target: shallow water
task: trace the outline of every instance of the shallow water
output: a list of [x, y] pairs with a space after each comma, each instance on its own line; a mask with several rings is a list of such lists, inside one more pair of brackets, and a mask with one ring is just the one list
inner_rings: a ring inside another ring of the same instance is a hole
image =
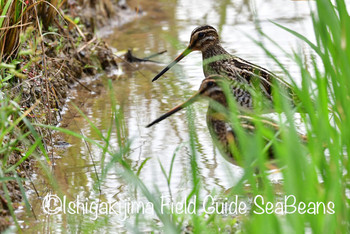
[[[254, 4], [247, 0], [236, 1], [186, 0], [171, 1], [135, 0], [132, 6], [141, 5], [144, 12], [142, 17], [113, 30], [109, 28], [101, 29], [101, 33], [108, 44], [120, 50], [134, 49], [134, 56], [144, 57], [163, 50], [169, 51], [153, 59], [164, 63], [124, 64], [120, 66], [122, 73], [120, 77], [100, 75], [86, 81], [87, 86], [95, 92], [93, 94], [79, 85], [72, 93], [70, 103], [75, 103], [106, 136], [111, 120], [111, 105], [107, 82], [109, 78], [113, 79], [113, 91], [119, 107], [123, 109], [125, 121], [125, 136], [132, 140], [131, 153], [126, 156], [135, 173], [145, 159], [150, 158], [141, 170], [140, 177], [152, 192], [158, 190], [159, 194], [168, 195], [169, 191], [166, 180], [161, 170], [160, 162], [168, 172], [172, 157], [177, 148], [170, 188], [175, 200], [183, 200], [191, 189], [191, 175], [188, 124], [185, 110], [150, 128], [144, 128], [148, 123], [189, 97], [198, 89], [203, 77], [201, 63], [202, 57], [198, 51], [190, 54], [155, 83], [151, 83], [151, 79], [186, 47], [192, 30], [199, 25], [210, 24], [217, 28], [224, 48], [240, 57], [264, 67], [278, 74], [281, 69], [251, 39], [260, 40], [256, 29], [256, 13], [260, 21], [258, 25], [286, 51], [301, 50], [308, 56], [310, 51], [294, 37], [269, 21], [273, 21], [304, 34], [313, 41], [309, 6], [313, 2], [303, 1], [259, 0]], [[100, 173], [101, 150], [91, 145], [87, 147], [85, 142], [76, 138], [59, 134], [61, 140], [70, 143], [70, 147], [56, 150], [56, 155], [54, 171], [61, 191], [73, 200], [79, 195], [80, 199], [92, 201], [100, 197], [94, 188], [97, 180], [95, 170]], [[238, 181], [242, 173], [241, 169], [226, 162], [213, 146], [205, 121], [207, 102], [194, 103], [196, 129], [198, 136], [195, 144], [198, 160], [199, 174], [203, 182], [203, 193], [210, 193], [214, 190], [222, 191], [231, 187]], [[81, 215], [69, 216], [62, 214], [47, 216], [41, 210], [41, 198], [32, 198], [37, 202], [34, 208], [38, 219], [34, 225], [22, 223], [24, 227], [30, 231], [54, 231], [70, 229], [80, 230], [88, 221]], [[121, 173], [121, 166], [115, 165], [108, 173], [101, 187], [103, 201], [126, 201], [131, 197], [135, 199], [133, 187], [125, 182]], [[93, 139], [99, 138], [87, 121], [69, 104], [60, 126], [75, 131]], [[296, 82], [300, 83], [297, 67], [289, 57], [266, 39], [265, 44], [294, 77]], [[132, 221], [124, 222], [119, 215], [112, 215], [107, 219], [98, 222], [104, 231], [127, 230], [127, 223], [132, 226]], [[112, 145], [117, 150], [119, 146], [115, 129], [112, 133]], [[40, 186], [38, 181], [38, 189], [47, 190]]]

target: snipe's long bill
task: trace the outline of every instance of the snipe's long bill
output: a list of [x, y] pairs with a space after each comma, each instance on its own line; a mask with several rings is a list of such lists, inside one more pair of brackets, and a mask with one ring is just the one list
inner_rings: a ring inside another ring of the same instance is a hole
[[211, 97], [214, 100], [223, 105], [226, 105], [226, 100], [224, 92], [222, 91], [220, 86], [220, 82], [227, 82], [227, 81], [223, 76], [217, 75], [212, 75], [203, 80], [201, 85], [198, 91], [191, 97], [188, 100], [181, 104], [173, 108], [166, 113], [155, 120], [151, 123], [146, 126], [147, 128], [152, 126], [167, 118], [168, 117], [181, 110], [195, 102], [198, 101], [201, 96]]
[[172, 67], [180, 61], [186, 56], [190, 53], [192, 52], [192, 50], [190, 46], [188, 47], [179, 55], [167, 66], [158, 74], [152, 79], [152, 82], [156, 81], [159, 78], [165, 73]]
[[156, 80], [182, 59], [193, 51], [201, 51], [203, 59], [203, 69], [205, 77], [217, 74], [222, 75], [228, 79], [235, 81], [237, 87], [248, 86], [262, 94], [267, 100], [272, 101], [272, 85], [284, 89], [288, 95], [288, 98], [294, 97], [291, 88], [289, 84], [276, 76], [271, 72], [261, 67], [228, 53], [220, 44], [219, 36], [215, 28], [208, 25], [198, 27], [192, 31], [190, 42], [187, 48], [167, 66], [158, 74], [154, 77], [152, 81]]

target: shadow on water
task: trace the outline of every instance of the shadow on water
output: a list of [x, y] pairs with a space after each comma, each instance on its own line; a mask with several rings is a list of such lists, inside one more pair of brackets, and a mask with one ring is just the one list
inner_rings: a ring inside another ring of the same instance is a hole
[[[145, 13], [144, 16], [109, 32], [103, 32], [109, 45], [120, 50], [134, 49], [134, 54], [139, 57], [144, 57], [166, 49], [167, 53], [153, 59], [164, 63], [160, 64], [144, 63], [131, 65], [124, 62], [120, 63], [123, 73], [120, 77], [101, 75], [85, 81], [94, 94], [79, 86], [73, 92], [60, 126], [85, 135], [93, 139], [99, 139], [86, 120], [72, 107], [71, 103], [76, 104], [105, 135], [111, 121], [111, 103], [107, 87], [107, 79], [113, 79], [114, 96], [123, 110], [125, 120], [124, 127], [126, 137], [132, 139], [131, 152], [127, 157], [134, 171], [138, 170], [144, 160], [150, 157], [140, 173], [140, 178], [151, 188], [158, 188], [160, 193], [168, 195], [167, 179], [163, 176], [158, 159], [167, 171], [176, 148], [180, 146], [175, 159], [171, 189], [175, 199], [182, 199], [191, 189], [190, 156], [188, 127], [185, 110], [149, 129], [144, 128], [147, 124], [177, 104], [188, 98], [199, 86], [203, 77], [200, 53], [193, 53], [188, 56], [156, 83], [150, 82], [153, 77], [187, 45], [192, 30], [197, 26], [203, 24], [211, 24], [219, 30], [223, 46], [229, 51], [278, 73], [278, 66], [266, 57], [265, 53], [246, 36], [257, 36], [254, 22], [254, 10], [261, 20], [260, 25], [268, 35], [274, 35], [274, 39], [283, 47], [290, 48], [298, 44], [295, 39], [271, 24], [268, 20], [279, 22], [297, 31], [304, 33], [311, 32], [311, 21], [307, 2], [282, 1], [276, 0], [251, 2], [247, 0], [236, 1], [230, 0], [221, 1], [177, 0], [169, 1], [143, 0], [135, 1], [130, 6], [141, 5]], [[57, 139], [67, 142], [72, 146], [64, 149], [57, 149], [54, 171], [62, 192], [73, 200], [78, 196], [83, 199], [95, 199], [99, 196], [94, 189], [97, 179], [91, 156], [99, 172], [102, 152], [94, 147], [87, 147], [84, 142], [71, 136], [57, 134]], [[214, 148], [206, 126], [205, 118], [207, 102], [195, 104], [195, 120], [198, 137], [196, 148], [198, 155], [199, 173], [203, 182], [203, 192], [211, 193], [214, 189], [224, 190], [232, 186], [240, 177], [242, 170], [227, 163]], [[124, 182], [117, 165], [109, 172], [101, 187], [103, 201], [121, 201], [134, 198], [132, 189]], [[66, 230], [70, 221], [78, 231], [80, 225], [86, 221], [83, 216], [68, 217], [62, 214], [49, 217], [42, 214], [40, 198], [38, 200], [36, 210], [38, 217], [37, 225], [27, 225], [28, 230]], [[105, 231], [126, 228], [125, 222], [115, 217], [111, 217], [106, 220], [99, 221]], [[283, 64], [297, 75], [296, 66], [280, 51], [272, 49]], [[112, 147], [118, 148], [117, 136], [113, 130]]]

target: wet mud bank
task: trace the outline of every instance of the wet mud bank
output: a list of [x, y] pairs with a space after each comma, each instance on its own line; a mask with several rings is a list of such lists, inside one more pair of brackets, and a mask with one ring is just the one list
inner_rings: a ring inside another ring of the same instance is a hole
[[[45, 25], [40, 29], [30, 25], [22, 33], [23, 41], [19, 50], [30, 50], [31, 53], [20, 55], [20, 61], [15, 68], [23, 72], [18, 74], [1, 90], [0, 97], [14, 100], [19, 109], [26, 113], [26, 118], [33, 124], [57, 125], [61, 119], [61, 113], [72, 89], [77, 86], [84, 86], [83, 82], [85, 78], [109, 71], [118, 67], [116, 57], [109, 46], [101, 39], [96, 36], [96, 29], [106, 26], [106, 25], [116, 27], [132, 20], [140, 14], [137, 9], [132, 9], [123, 1], [104, 0], [100, 1], [92, 0], [88, 1], [69, 1], [60, 7], [54, 15], [50, 25]], [[33, 175], [38, 168], [38, 162], [34, 157], [29, 157], [17, 166], [16, 173], [1, 173], [2, 178], [19, 178], [17, 179], [1, 180], [0, 199], [0, 233], [15, 222], [12, 217], [18, 209], [24, 209], [24, 192], [30, 190], [35, 191], [32, 185]], [[6, 156], [5, 152], [0, 153], [0, 160], [6, 159], [6, 166], [16, 165], [23, 157], [35, 141], [35, 137], [30, 137], [27, 142], [18, 141], [15, 146], [18, 150], [12, 152]], [[52, 131], [38, 128], [38, 132], [48, 153], [57, 142], [52, 136]], [[20, 135], [15, 131], [1, 140], [3, 145], [9, 144], [17, 139]], [[24, 124], [19, 124], [19, 132], [28, 132]], [[31, 25], [39, 18], [32, 17]], [[10, 55], [5, 62], [11, 61], [12, 57]], [[37, 148], [34, 153], [41, 155]], [[32, 1], [27, 1], [29, 5]]]

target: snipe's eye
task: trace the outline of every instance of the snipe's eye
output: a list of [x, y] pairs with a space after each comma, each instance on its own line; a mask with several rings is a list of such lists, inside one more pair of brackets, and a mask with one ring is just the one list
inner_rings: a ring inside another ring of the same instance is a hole
[[214, 84], [214, 82], [213, 81], [209, 81], [207, 84], [208, 87], [212, 87]]
[[202, 33], [201, 31], [198, 35], [198, 38], [202, 38], [204, 35], [203, 31]]

